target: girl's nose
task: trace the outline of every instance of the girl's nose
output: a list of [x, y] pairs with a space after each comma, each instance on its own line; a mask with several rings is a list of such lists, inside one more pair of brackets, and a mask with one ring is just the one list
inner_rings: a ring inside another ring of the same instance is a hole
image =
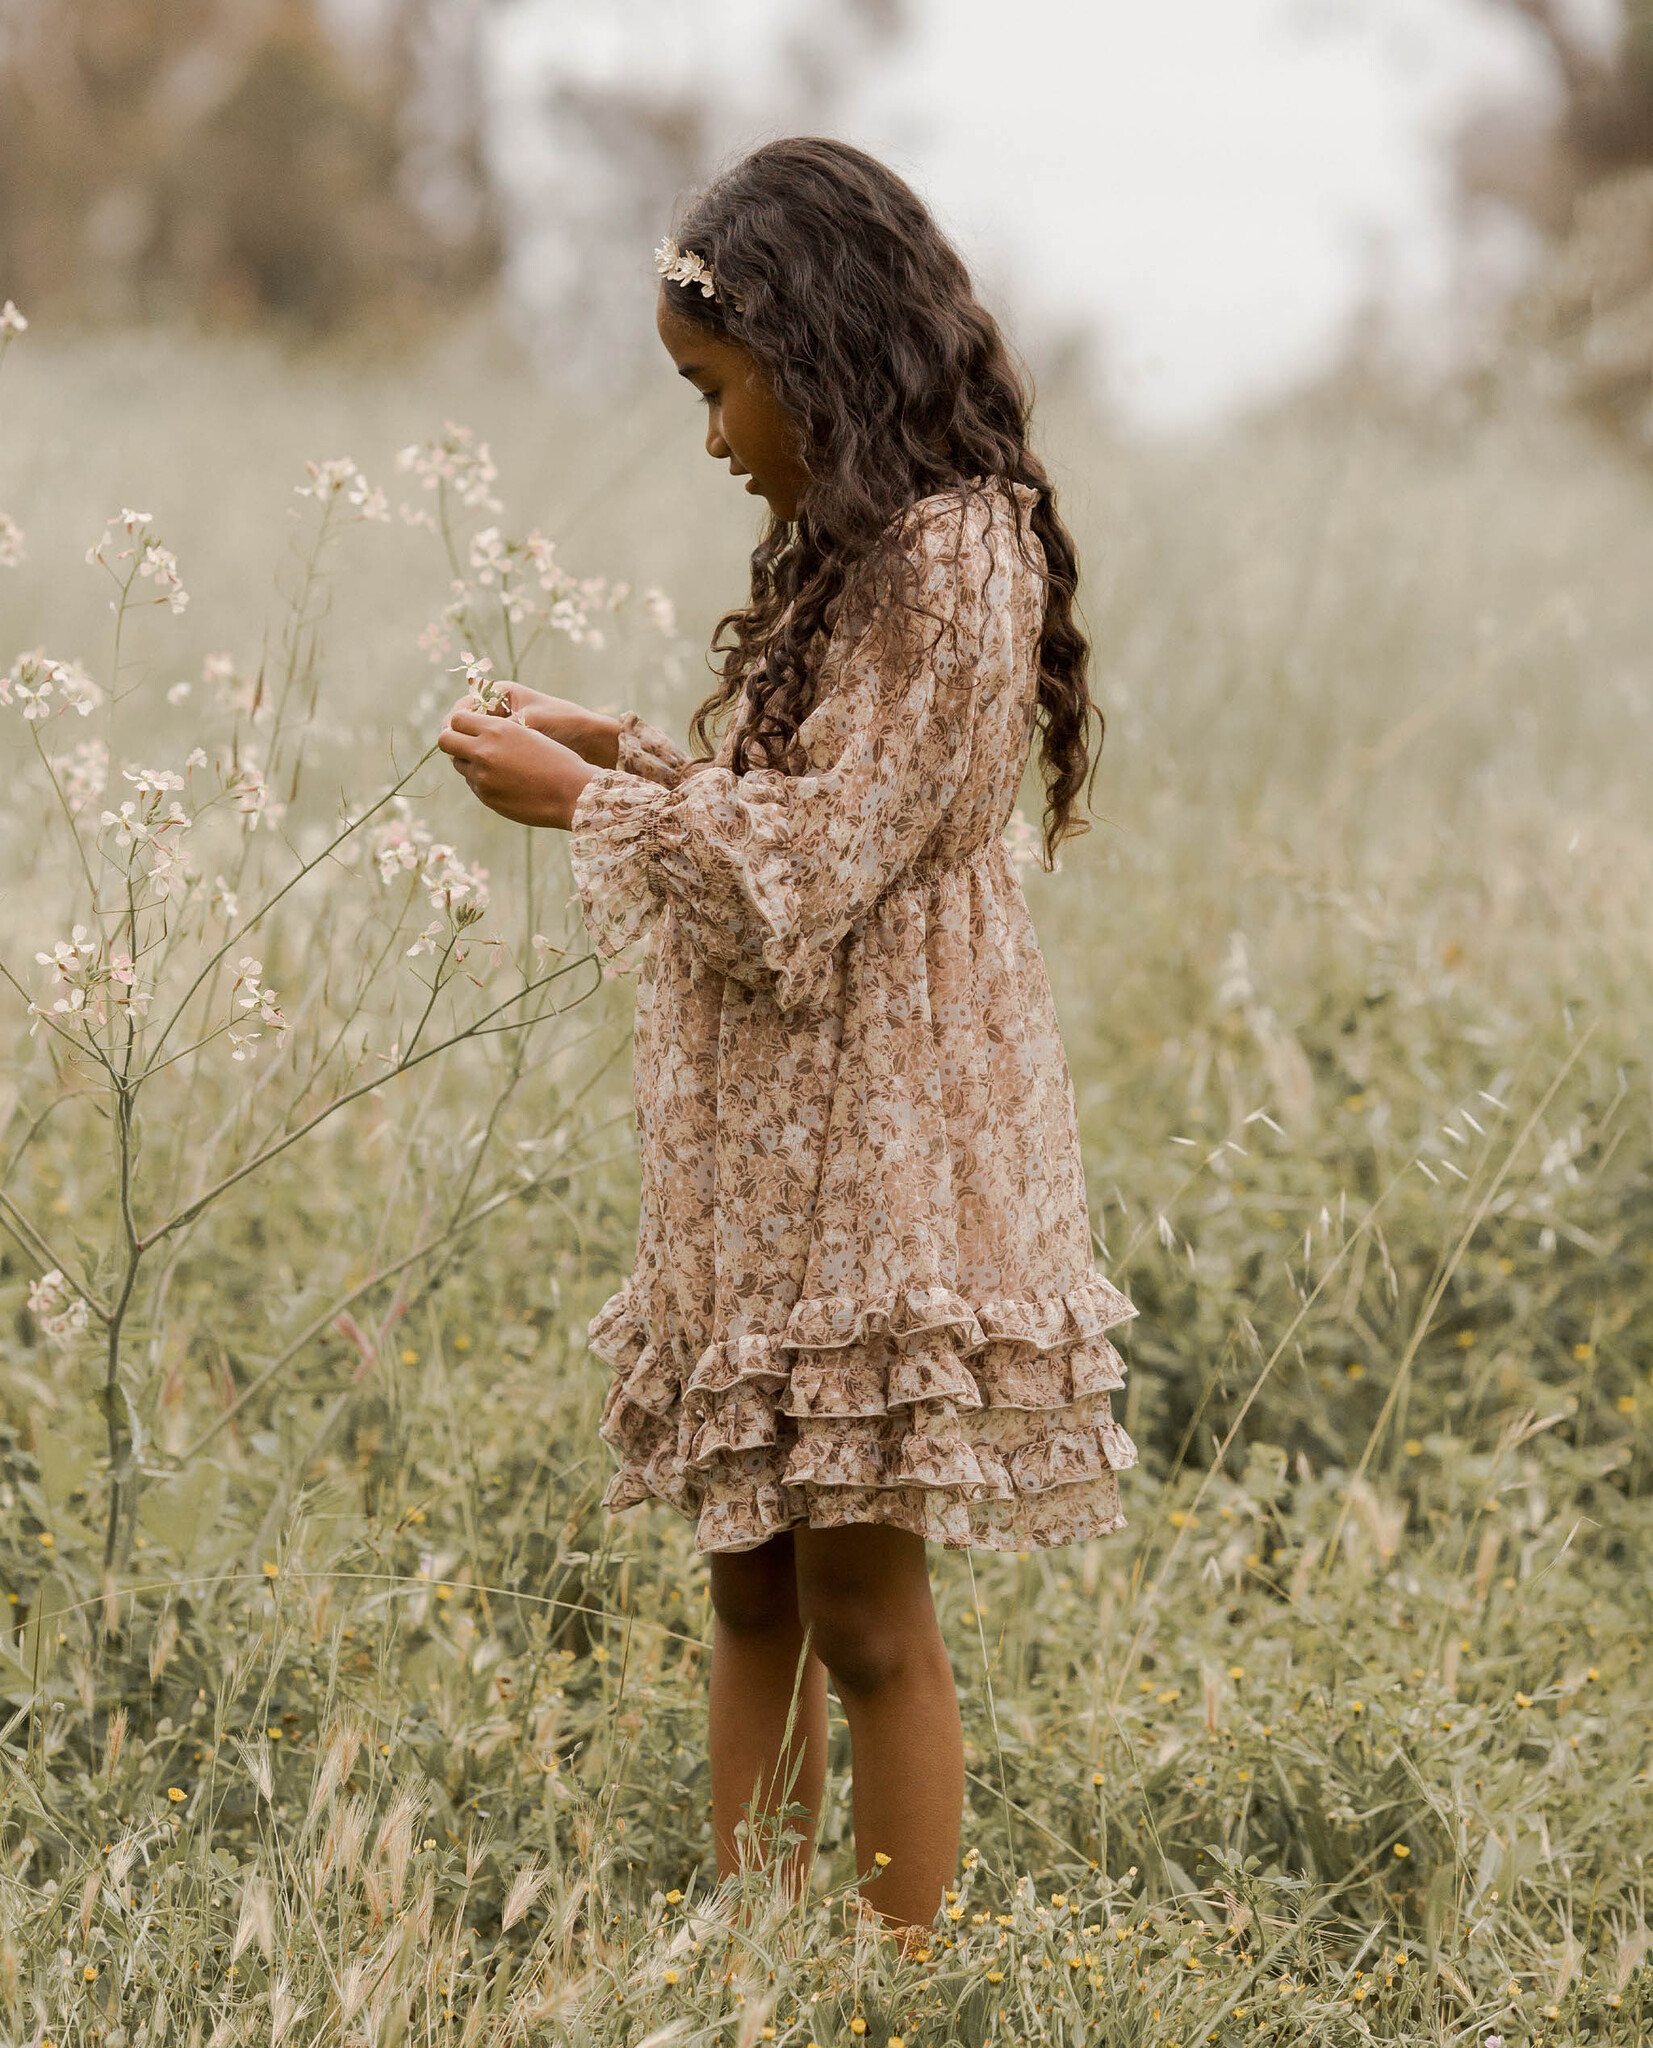
[[718, 424], [714, 423], [709, 425], [705, 444], [708, 455], [720, 461], [729, 459], [731, 452]]

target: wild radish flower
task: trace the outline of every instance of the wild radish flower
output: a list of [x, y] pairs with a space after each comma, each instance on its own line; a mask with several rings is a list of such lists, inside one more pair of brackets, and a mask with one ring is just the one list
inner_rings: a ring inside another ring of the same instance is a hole
[[485, 908], [488, 898], [485, 869], [467, 867], [451, 846], [439, 844], [431, 847], [427, 853], [421, 878], [432, 908], [440, 912], [453, 913], [462, 902], [471, 914], [463, 920], [469, 922]]
[[29, 323], [9, 297], [0, 308], [0, 341], [8, 341], [26, 331]]
[[186, 701], [192, 693], [193, 685], [187, 681], [180, 681], [167, 688], [166, 699], [169, 705], [175, 706]]
[[[1018, 869], [1029, 866], [1044, 867], [1044, 857], [1040, 834], [1018, 809], [1012, 813], [1002, 835], [1002, 842], [1013, 865]], [[1059, 859], [1053, 863], [1051, 871], [1058, 871], [1061, 865]]]
[[507, 548], [501, 537], [499, 528], [495, 526], [479, 530], [471, 539], [469, 550], [470, 566], [475, 573], [477, 582], [485, 588], [494, 584], [507, 571]]
[[174, 791], [182, 791], [185, 786], [184, 778], [171, 770], [138, 768], [123, 768], [123, 778], [133, 785], [140, 795], [159, 795]]
[[51, 1268], [29, 1286], [27, 1299], [29, 1308], [47, 1337], [62, 1348], [68, 1348], [89, 1325], [89, 1309], [85, 1300], [73, 1290], [60, 1269]]
[[0, 678], [0, 705], [16, 702], [29, 722], [42, 722], [53, 714], [55, 707], [50, 701], [56, 691], [61, 708], [74, 710], [86, 717], [102, 702], [102, 693], [78, 663], [61, 661], [48, 656], [41, 647], [17, 655], [8, 674]]
[[157, 602], [166, 602], [174, 614], [181, 614], [189, 604], [188, 594], [181, 585], [176, 558], [171, 550], [156, 542], [146, 544], [138, 569], [139, 576], [155, 581]]
[[[147, 878], [162, 898], [170, 899], [181, 893], [187, 885], [192, 870], [189, 858], [182, 848], [169, 845], [158, 837], [151, 841], [151, 863], [146, 872]], [[179, 817], [165, 822], [169, 824], [188, 823]]]
[[[250, 956], [244, 956], [239, 962], [232, 997], [243, 1011], [256, 1011], [260, 1021], [275, 1030], [278, 1043], [283, 1040], [287, 1029], [285, 1017], [279, 1007], [273, 990], [261, 985], [262, 962]], [[232, 1031], [232, 1042], [236, 1034]]]
[[91, 738], [78, 743], [72, 754], [58, 764], [56, 772], [70, 811], [77, 814], [87, 804], [102, 796], [107, 784], [109, 758], [108, 747], [101, 738]]
[[25, 556], [25, 536], [23, 531], [9, 515], [0, 509], [0, 567], [14, 568], [20, 565]]
[[312, 497], [323, 502], [343, 492], [349, 483], [360, 475], [351, 458], [336, 458], [321, 463], [307, 461], [305, 467], [311, 482], [295, 486], [295, 494], [305, 497]]
[[644, 605], [650, 621], [664, 637], [673, 637], [676, 632], [676, 616], [675, 607], [670, 597], [657, 587], [652, 587], [644, 593]]
[[36, 955], [37, 962], [52, 967], [57, 982], [66, 984], [80, 976], [85, 961], [95, 956], [99, 946], [85, 925], [75, 924], [69, 940], [56, 942], [49, 952], [39, 951]]
[[498, 512], [503, 508], [490, 489], [498, 475], [487, 442], [477, 443], [471, 429], [446, 421], [441, 441], [409, 445], [398, 454], [397, 468], [418, 478], [422, 489], [433, 492], [447, 484], [466, 509]]
[[146, 1013], [152, 1000], [152, 991], [144, 989], [138, 981], [135, 964], [130, 954], [123, 951], [112, 954], [109, 964], [109, 976], [114, 989], [114, 1000], [118, 1006], [139, 1017]]
[[446, 926], [438, 919], [428, 925], [406, 950], [404, 957], [412, 958], [425, 954], [434, 954], [438, 944], [446, 937]]
[[341, 495], [356, 509], [358, 518], [364, 521], [389, 522], [388, 502], [382, 489], [371, 485], [350, 458], [338, 458], [321, 463], [306, 462], [306, 470], [311, 480], [309, 484], [295, 487], [295, 494], [314, 498], [324, 503]]
[[239, 923], [240, 913], [238, 897], [228, 886], [222, 874], [215, 876], [213, 885], [212, 908], [228, 924]]
[[433, 621], [425, 627], [417, 637], [416, 645], [427, 654], [433, 664], [442, 661], [452, 649], [452, 633], [443, 621]]
[[202, 680], [204, 685], [213, 687], [217, 703], [251, 719], [255, 725], [266, 724], [273, 715], [273, 707], [264, 694], [260, 678], [245, 678], [239, 675], [232, 657], [221, 653], [207, 656], [203, 663]]
[[400, 814], [389, 819], [374, 831], [372, 849], [382, 883], [388, 887], [400, 873], [414, 872], [418, 869], [431, 842], [430, 830], [411, 815], [403, 798], [398, 798], [395, 803]]
[[273, 825], [284, 815], [286, 806], [274, 799], [262, 770], [250, 754], [243, 758], [238, 775], [231, 787], [240, 812], [246, 819], [248, 833], [257, 831], [261, 819]]

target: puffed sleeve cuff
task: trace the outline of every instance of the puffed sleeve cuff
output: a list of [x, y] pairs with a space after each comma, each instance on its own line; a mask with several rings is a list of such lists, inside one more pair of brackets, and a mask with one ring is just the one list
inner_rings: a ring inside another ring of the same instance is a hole
[[613, 974], [636, 972], [656, 941], [663, 904], [651, 872], [660, 812], [671, 799], [671, 788], [622, 769], [600, 770], [588, 780], [575, 805], [569, 836], [570, 863], [587, 933], [598, 956]]
[[618, 715], [617, 769], [669, 788], [677, 786], [689, 764], [689, 758], [670, 737], [628, 709]]
[[686, 778], [658, 813], [653, 849], [654, 874], [670, 896], [686, 939], [714, 968], [752, 987], [767, 990], [784, 1011], [820, 1000], [829, 981], [838, 933], [826, 926], [807, 930], [800, 914], [798, 862], [791, 799], [807, 799], [814, 789], [814, 778], [791, 780], [773, 771], [753, 770], [738, 779], [725, 769], [710, 768]]

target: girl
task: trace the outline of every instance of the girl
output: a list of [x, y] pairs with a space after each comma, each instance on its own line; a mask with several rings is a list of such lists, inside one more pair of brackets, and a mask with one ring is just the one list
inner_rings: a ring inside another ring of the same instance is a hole
[[[1051, 994], [1004, 832], [1036, 730], [1046, 793], [1044, 854], [1085, 824], [1074, 811], [1091, 769], [1087, 644], [1074, 620], [1076, 553], [1027, 438], [1029, 397], [961, 262], [913, 191], [870, 157], [836, 141], [794, 139], [763, 146], [713, 185], [658, 254], [660, 341], [707, 408], [706, 450], [770, 508], [745, 604], [720, 622], [721, 681], [692, 719], [693, 758], [629, 711], [613, 718], [515, 687], [512, 719], [456, 707], [440, 742], [479, 799], [512, 820], [566, 829], [585, 921], [602, 958], [641, 969], [634, 1074], [643, 1190], [635, 1272], [590, 1324], [592, 1346], [615, 1368], [601, 1430], [621, 1461], [604, 1499], [611, 1511], [659, 1498], [693, 1519], [710, 1567], [715, 1624], [710, 1709], [715, 1844], [724, 1873], [740, 1862], [739, 1823], [789, 1796], [816, 1815], [824, 1776], [829, 1674], [851, 1729], [857, 1867], [879, 1877], [868, 1903], [897, 1926], [929, 1925], [955, 1870], [964, 1790], [960, 1710], [928, 1583], [925, 1542], [1015, 1550], [1065, 1544], [1122, 1527], [1116, 1475], [1136, 1454], [1109, 1409], [1124, 1375], [1106, 1332], [1134, 1311], [1094, 1269], [1072, 1093]], [[794, 1849], [788, 1880], [805, 1882], [813, 1841]]]

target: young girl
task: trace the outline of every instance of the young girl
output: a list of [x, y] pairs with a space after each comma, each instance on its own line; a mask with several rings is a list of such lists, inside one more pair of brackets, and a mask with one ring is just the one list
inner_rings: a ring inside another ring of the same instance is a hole
[[[714, 1831], [722, 1870], [739, 1863], [738, 1824], [786, 1795], [816, 1813], [824, 1777], [829, 1674], [852, 1733], [857, 1867], [879, 1874], [867, 1902], [895, 1925], [929, 1925], [955, 1870], [964, 1788], [955, 1681], [932, 1606], [924, 1544], [1016, 1550], [1080, 1541], [1122, 1527], [1116, 1475], [1136, 1454], [1109, 1410], [1124, 1375], [1106, 1332], [1134, 1311], [1094, 1267], [1072, 1092], [1049, 987], [1014, 864], [1002, 839], [1036, 731], [1046, 792], [1045, 855], [1073, 831], [1091, 760], [1087, 644], [1074, 620], [1076, 553], [1027, 438], [1029, 397], [963, 266], [913, 191], [867, 155], [831, 140], [788, 140], [762, 147], [713, 185], [658, 254], [660, 340], [707, 410], [706, 450], [770, 508], [746, 603], [720, 623], [721, 682], [693, 717], [694, 759], [629, 711], [613, 718], [517, 687], [517, 720], [456, 708], [440, 742], [479, 799], [512, 820], [567, 829], [584, 918], [600, 956], [640, 970], [635, 1079], [643, 1200], [634, 1274], [590, 1324], [592, 1346], [615, 1368], [601, 1431], [620, 1456], [608, 1508], [660, 1498], [691, 1518], [710, 1565], [715, 1631], [710, 1687]], [[814, 1851], [804, 1844], [787, 1876], [801, 1885]]]

